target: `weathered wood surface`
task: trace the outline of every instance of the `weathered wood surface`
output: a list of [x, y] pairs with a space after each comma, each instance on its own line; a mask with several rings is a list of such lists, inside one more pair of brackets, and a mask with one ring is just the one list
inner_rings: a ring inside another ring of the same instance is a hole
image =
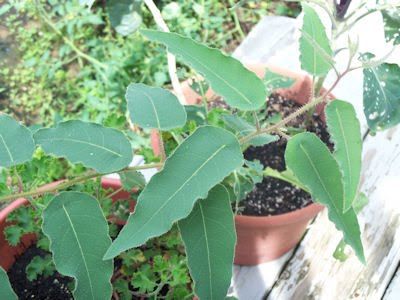
[[400, 258], [400, 195], [399, 191], [400, 183], [400, 127], [380, 133], [373, 137], [368, 137], [364, 143], [363, 158], [363, 180], [361, 190], [365, 192], [370, 201], [360, 215], [360, 220], [363, 233], [362, 237], [367, 260], [367, 266], [362, 265], [354, 255], [350, 255], [347, 261], [342, 263], [333, 258], [332, 254], [337, 244], [341, 238], [341, 234], [337, 231], [327, 217], [326, 212], [320, 215], [301, 243], [298, 249], [269, 295], [268, 299], [381, 299], [398, 265]]

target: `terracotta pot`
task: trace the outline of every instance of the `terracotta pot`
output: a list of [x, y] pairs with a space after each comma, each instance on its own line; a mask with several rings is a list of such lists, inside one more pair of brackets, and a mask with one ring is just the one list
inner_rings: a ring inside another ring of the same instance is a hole
[[[241, 215], [235, 216], [235, 220], [237, 235], [237, 243], [235, 253], [235, 264], [240, 265], [254, 265], [273, 260], [278, 258], [289, 251], [298, 244], [305, 231], [308, 224], [324, 207], [318, 204], [313, 203], [304, 208], [292, 212], [274, 216], [258, 217], [260, 216], [245, 216]], [[295, 101], [303, 105], [309, 101], [312, 93], [312, 81], [308, 76], [294, 72], [271, 65], [253, 65], [247, 67], [261, 77], [263, 77], [267, 68], [275, 73], [291, 78], [295, 80], [294, 84], [289, 88], [285, 89], [279, 89], [276, 91], [284, 97]], [[201, 96], [195, 93], [190, 87], [188, 83], [184, 83], [183, 88], [188, 102], [192, 104], [201, 102]], [[160, 152], [157, 132], [152, 132], [151, 138], [154, 153], [159, 156]], [[317, 113], [321, 114], [322, 120], [326, 119], [323, 114], [324, 105], [319, 105], [316, 109]], [[213, 90], [208, 90], [206, 96], [209, 97], [214, 96]], [[330, 94], [329, 98], [334, 98]]]
[[[29, 201], [24, 198], [20, 198], [10, 203], [10, 204], [0, 211], [0, 266], [7, 271], [15, 261], [16, 257], [20, 255], [30, 246], [36, 241], [36, 234], [27, 234], [21, 238], [21, 243], [14, 247], [10, 246], [4, 236], [4, 228], [10, 224], [6, 221], [9, 214], [24, 205], [29, 205]], [[102, 178], [102, 184], [103, 188], [117, 190], [121, 187], [121, 182], [117, 179]], [[130, 194], [125, 191], [121, 191], [112, 196], [112, 200], [115, 201], [130, 199]], [[117, 218], [111, 217], [109, 220], [117, 224], [123, 225], [126, 222]], [[42, 189], [51, 187], [59, 184], [63, 181], [57, 181], [42, 187]], [[133, 211], [136, 202], [132, 199], [130, 205], [130, 210]]]

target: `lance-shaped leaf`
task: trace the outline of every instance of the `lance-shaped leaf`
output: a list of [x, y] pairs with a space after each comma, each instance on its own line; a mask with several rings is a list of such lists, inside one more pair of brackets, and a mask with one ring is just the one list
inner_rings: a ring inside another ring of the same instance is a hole
[[105, 255], [106, 259], [112, 258], [124, 251], [142, 245], [149, 239], [160, 235], [168, 231], [175, 222], [189, 215], [196, 200], [207, 196], [208, 191], [243, 163], [243, 156], [237, 139], [229, 132], [220, 128], [209, 126], [199, 128], [182, 143], [178, 146], [172, 155], [166, 160], [163, 170], [153, 177], [140, 195], [134, 212], [129, 218], [127, 223]]
[[[243, 137], [248, 134], [256, 131], [255, 127], [242, 118], [236, 115], [229, 115], [225, 114], [227, 115], [222, 115], [222, 118], [227, 127], [238, 134], [238, 135]], [[278, 140], [279, 138], [275, 136], [267, 134], [263, 134], [253, 138], [247, 143], [254, 146], [261, 146]]]
[[386, 41], [393, 41], [394, 46], [395, 45], [399, 45], [400, 43], [400, 34], [399, 30], [400, 26], [400, 13], [398, 9], [392, 9], [390, 10], [383, 10], [382, 13], [384, 24], [385, 33]]
[[303, 190], [304, 191], [309, 192], [308, 190], [293, 173], [289, 170], [285, 170], [281, 172], [276, 170], [269, 167], [268, 167], [263, 171], [263, 175], [271, 177], [285, 181]]
[[362, 243], [360, 236], [360, 230], [357, 218], [353, 208], [349, 209], [343, 213], [343, 191], [342, 176], [337, 162], [327, 147], [315, 134], [306, 132], [295, 135], [290, 139], [287, 145], [285, 156], [287, 166], [310, 192], [314, 200], [328, 207], [328, 214], [330, 219], [343, 234], [344, 241], [353, 248], [360, 261], [365, 262]]
[[313, 8], [307, 5], [303, 5], [303, 13], [304, 11], [303, 24], [301, 30], [301, 34], [299, 42], [300, 48], [300, 60], [302, 69], [313, 75], [317, 76], [326, 75], [331, 68], [333, 59], [332, 58], [332, 51], [329, 40], [327, 36], [325, 28], [318, 15]]
[[232, 267], [234, 256], [236, 240], [236, 235], [234, 222], [234, 218], [230, 202], [229, 194], [225, 187], [219, 184], [210, 191], [206, 199], [198, 200], [188, 217], [178, 222], [179, 229], [185, 246], [191, 276], [194, 281], [194, 287], [196, 295], [201, 299], [208, 299], [213, 300], [224, 299], [231, 282], [232, 272]]
[[325, 108], [326, 120], [330, 136], [335, 146], [335, 150], [333, 154], [338, 163], [343, 176], [344, 202], [343, 207], [345, 212], [346, 211], [351, 208], [354, 200], [356, 196], [360, 179], [361, 169], [361, 161], [362, 145], [360, 125], [355, 112], [354, 108], [350, 103], [339, 100], [334, 100]]
[[266, 92], [262, 81], [252, 72], [248, 70], [237, 60], [222, 53], [220, 50], [211, 48], [175, 33], [168, 33], [150, 30], [142, 30], [141, 32], [147, 37], [152, 40], [165, 44], [170, 52], [180, 57], [198, 72], [207, 80], [214, 91], [223, 97], [226, 102], [232, 107], [244, 110], [256, 110], [264, 104], [266, 99]]
[[[384, 63], [380, 65], [363, 69], [364, 78], [363, 83], [363, 96], [364, 112], [367, 120], [368, 126], [372, 131], [382, 130], [394, 126], [400, 122], [400, 91], [399, 87], [400, 77], [400, 66], [396, 64]], [[372, 57], [372, 54], [366, 54], [365, 57]]]
[[0, 166], [5, 167], [11, 167], [25, 162], [31, 160], [35, 147], [34, 140], [33, 140], [31, 131], [24, 126], [20, 124], [10, 116], [4, 114], [0, 114]]
[[130, 84], [127, 89], [126, 94], [126, 98], [131, 121], [137, 124], [143, 128], [153, 128], [161, 130], [167, 130], [184, 126], [186, 122], [186, 112], [183, 106], [179, 102], [176, 96], [164, 89], [156, 87], [152, 87], [142, 84]]
[[113, 263], [111, 260], [103, 261], [103, 255], [112, 242], [108, 234], [108, 225], [100, 206], [97, 200], [90, 195], [78, 192], [63, 192], [53, 198], [43, 213], [43, 231], [50, 240], [50, 249], [53, 255], [55, 265], [58, 272], [64, 275], [75, 278], [75, 289], [73, 293], [75, 299], [110, 299], [112, 292], [112, 286], [110, 282], [113, 271]]
[[17, 300], [18, 298], [17, 296], [13, 290], [10, 283], [6, 272], [0, 267], [0, 299], [11, 300]]
[[264, 77], [264, 83], [266, 87], [269, 94], [273, 92], [274, 90], [282, 88], [288, 88], [292, 86], [294, 84], [295, 80], [291, 78], [285, 77], [279, 74], [272, 72], [267, 69], [265, 74]]
[[92, 168], [101, 173], [109, 173], [120, 170], [129, 165], [132, 160], [132, 151], [130, 142], [122, 132], [111, 128], [104, 127], [98, 124], [75, 120], [60, 123], [54, 128], [47, 128], [38, 130], [34, 135], [35, 143], [41, 146], [46, 153], [54, 155], [58, 157], [64, 157], [73, 163], [81, 163], [87, 167]]

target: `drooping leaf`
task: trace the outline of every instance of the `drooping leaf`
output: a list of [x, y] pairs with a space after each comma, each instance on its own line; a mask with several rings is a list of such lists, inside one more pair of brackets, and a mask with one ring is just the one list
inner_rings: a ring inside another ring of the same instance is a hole
[[130, 191], [134, 188], [142, 188], [146, 185], [146, 181], [145, 178], [142, 173], [139, 172], [135, 170], [131, 170], [127, 171], [121, 172], [119, 174], [124, 190]]
[[32, 157], [35, 147], [34, 140], [33, 140], [31, 131], [24, 126], [20, 124], [10, 116], [4, 114], [0, 114], [0, 166], [5, 167], [10, 167], [29, 161]]
[[6, 272], [0, 267], [0, 299], [15, 300], [19, 299], [13, 290], [10, 283]]
[[325, 144], [313, 133], [305, 132], [296, 135], [289, 140], [287, 146], [285, 154], [286, 165], [310, 192], [314, 200], [328, 207], [328, 214], [331, 221], [335, 224], [337, 228], [343, 232], [344, 241], [352, 247], [361, 262], [365, 262], [363, 248], [360, 236], [360, 230], [356, 214], [352, 208], [343, 213], [343, 199], [344, 195], [343, 191], [342, 176], [337, 162]]
[[130, 116], [132, 122], [137, 124], [143, 128], [155, 128], [161, 130], [167, 130], [184, 126], [186, 122], [186, 113], [184, 107], [179, 102], [176, 96], [167, 90], [161, 88], [148, 86], [143, 84], [135, 84], [135, 83], [128, 86], [126, 94], [126, 98]]
[[110, 299], [112, 292], [112, 286], [110, 282], [113, 271], [113, 264], [112, 260], [103, 261], [103, 255], [112, 242], [108, 234], [108, 225], [100, 206], [97, 200], [90, 195], [78, 192], [63, 192], [53, 198], [43, 213], [43, 231], [50, 240], [50, 249], [53, 255], [54, 263], [58, 272], [64, 275], [75, 278], [75, 289], [73, 293], [75, 299]]
[[142, 0], [106, 0], [106, 6], [110, 21], [111, 24], [116, 31], [121, 35], [126, 36], [135, 32], [140, 26], [142, 22], [141, 12], [140, 8], [141, 6]]
[[226, 295], [231, 282], [232, 272], [232, 267], [234, 256], [236, 240], [236, 235], [233, 215], [228, 192], [223, 185], [216, 185], [209, 193], [206, 199], [202, 199], [197, 202], [189, 216], [178, 222], [179, 229], [185, 246], [191, 276], [194, 281], [194, 287], [196, 295], [201, 299], [223, 299]]
[[294, 84], [295, 80], [291, 78], [285, 77], [279, 74], [273, 72], [267, 69], [265, 74], [264, 77], [264, 83], [267, 89], [267, 93], [269, 94], [273, 92], [274, 90], [282, 88], [288, 88], [290, 87]]
[[315, 10], [308, 5], [304, 4], [303, 9], [304, 14], [299, 43], [300, 47], [300, 60], [302, 69], [313, 75], [317, 76], [326, 75], [331, 68], [332, 62], [332, 51], [328, 37], [324, 26]]
[[114, 129], [104, 127], [98, 124], [75, 120], [60, 123], [54, 128], [47, 128], [38, 130], [34, 135], [35, 143], [41, 146], [46, 153], [54, 155], [58, 157], [64, 157], [73, 163], [81, 163], [87, 167], [92, 168], [101, 173], [109, 173], [120, 170], [129, 165], [132, 160], [132, 152], [130, 142], [122, 132]]
[[387, 42], [393, 41], [394, 46], [395, 45], [399, 45], [400, 43], [400, 30], [399, 32], [400, 24], [400, 11], [398, 9], [394, 9], [390, 10], [381, 10], [384, 22], [385, 35], [386, 39]]
[[[348, 259], [348, 255], [346, 252], [346, 246], [347, 246], [343, 239], [341, 239], [336, 248], [333, 254], [333, 257], [338, 260], [342, 262], [343, 262]], [[353, 207], [354, 211], [355, 212], [357, 216], [368, 203], [369, 201], [367, 197], [364, 193], [359, 193], [353, 203]]]
[[143, 30], [141, 31], [148, 39], [165, 44], [170, 52], [180, 57], [198, 72], [207, 80], [214, 91], [223, 97], [226, 102], [232, 107], [244, 110], [256, 110], [265, 104], [266, 94], [264, 86], [261, 80], [252, 72], [248, 70], [237, 60], [222, 53], [220, 50], [211, 48], [196, 42], [191, 39], [175, 33], [168, 33], [150, 30]]
[[271, 177], [285, 181], [293, 185], [294, 186], [298, 187], [304, 191], [309, 192], [308, 190], [293, 173], [289, 170], [287, 170], [280, 172], [276, 170], [269, 167], [268, 167], [263, 171], [264, 176], [268, 176]]
[[[380, 65], [367, 68], [363, 70], [364, 79], [363, 82], [363, 95], [364, 113], [366, 117], [369, 128], [374, 131], [386, 129], [396, 125], [400, 122], [400, 90], [397, 85], [400, 81], [400, 66], [396, 64], [384, 63]], [[367, 54], [364, 57], [372, 58], [372, 54]]]
[[343, 176], [342, 178], [344, 191], [344, 202], [343, 207], [345, 212], [346, 211], [351, 208], [356, 196], [360, 179], [361, 171], [361, 164], [362, 142], [360, 124], [357, 118], [354, 107], [350, 103], [339, 100], [334, 100], [325, 108], [326, 121], [331, 138], [335, 146], [335, 150], [333, 154], [338, 163]]
[[[225, 114], [221, 116], [223, 120], [227, 126], [229, 128], [235, 132], [240, 136], [244, 136], [248, 134], [256, 131], [256, 128], [250, 124], [242, 118], [236, 115], [231, 115]], [[254, 146], [261, 146], [278, 140], [279, 138], [275, 136], [267, 134], [263, 134], [253, 138], [247, 143]]]
[[220, 128], [209, 126], [199, 128], [182, 143], [178, 146], [171, 156], [166, 160], [163, 170], [153, 177], [140, 195], [134, 212], [129, 218], [127, 223], [106, 253], [105, 258], [112, 258], [124, 251], [142, 245], [150, 238], [158, 236], [168, 231], [173, 223], [189, 215], [196, 200], [207, 196], [208, 191], [230, 173], [243, 163], [243, 158], [238, 141], [230, 132]]

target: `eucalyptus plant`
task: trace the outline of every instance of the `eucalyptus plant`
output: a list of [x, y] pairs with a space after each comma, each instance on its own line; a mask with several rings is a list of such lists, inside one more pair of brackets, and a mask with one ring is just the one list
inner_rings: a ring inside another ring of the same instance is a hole
[[[45, 209], [43, 215], [43, 231], [51, 242], [50, 247], [57, 272], [75, 278], [74, 298], [79, 299], [109, 299], [112, 293], [111, 278], [113, 271], [113, 259], [126, 250], [142, 246], [147, 240], [167, 233], [176, 222], [185, 245], [195, 293], [201, 299], [224, 299], [231, 280], [236, 236], [231, 202], [240, 201], [243, 197], [243, 189], [251, 190], [260, 174], [277, 177], [299, 186], [310, 193], [314, 201], [327, 207], [330, 219], [343, 234], [343, 242], [350, 245], [361, 262], [366, 262], [356, 213], [359, 209], [362, 139], [360, 125], [353, 106], [348, 102], [330, 97], [332, 91], [346, 74], [356, 69], [364, 69], [364, 110], [371, 133], [400, 123], [400, 67], [375, 58], [370, 53], [359, 53], [357, 42], [350, 40], [347, 49], [335, 49], [335, 41], [366, 14], [339, 12], [325, 2], [314, 0], [302, 5], [304, 14], [299, 43], [301, 67], [313, 78], [314, 88], [310, 101], [292, 114], [275, 122], [259, 122], [258, 113], [266, 104], [267, 97], [276, 89], [288, 87], [293, 81], [267, 70], [264, 80], [260, 79], [234, 58], [179, 34], [142, 29], [140, 33], [152, 41], [165, 45], [167, 50], [200, 74], [229, 107], [221, 119], [223, 125], [218, 126], [204, 118], [199, 121], [192, 115], [192, 108], [207, 115], [208, 107], [184, 107], [169, 90], [133, 83], [127, 87], [126, 99], [130, 121], [139, 127], [158, 131], [163, 157], [158, 163], [130, 167], [133, 150], [126, 133], [97, 124], [75, 120], [63, 122], [52, 128], [43, 128], [33, 132], [9, 116], [0, 114], [0, 167], [11, 168], [30, 160], [36, 148], [40, 147], [47, 154], [81, 164], [91, 170], [87, 174], [65, 181], [54, 187], [25, 191], [1, 197], [0, 203], [26, 196], [31, 202], [40, 194], [53, 193], [54, 197]], [[135, 179], [140, 169], [159, 168], [158, 173], [151, 178], [138, 197], [135, 210], [115, 240], [111, 241], [106, 220], [96, 199], [86, 193], [63, 191], [69, 186], [117, 171], [124, 180]], [[281, 173], [269, 169], [262, 171], [257, 163], [244, 161], [243, 152], [249, 145], [264, 145], [280, 138], [288, 139], [285, 155], [287, 170]], [[314, 111], [318, 104], [325, 104], [326, 123], [334, 146], [333, 152], [313, 133], [305, 132], [290, 134], [287, 124], [302, 114]], [[378, 4], [371, 11], [382, 11], [386, 24], [386, 36], [393, 46], [398, 44], [399, 13], [396, 5]], [[4, 273], [0, 272], [0, 294], [11, 299], [14, 295]], [[336, 66], [335, 57], [339, 51], [348, 51], [348, 64], [343, 71]], [[167, 132], [175, 137], [176, 147], [166, 155], [163, 138]], [[321, 89], [328, 72], [334, 72], [337, 78], [329, 88]], [[330, 29], [326, 30], [318, 12], [321, 9], [330, 16]], [[239, 180], [244, 177], [251, 178], [250, 188]]]

